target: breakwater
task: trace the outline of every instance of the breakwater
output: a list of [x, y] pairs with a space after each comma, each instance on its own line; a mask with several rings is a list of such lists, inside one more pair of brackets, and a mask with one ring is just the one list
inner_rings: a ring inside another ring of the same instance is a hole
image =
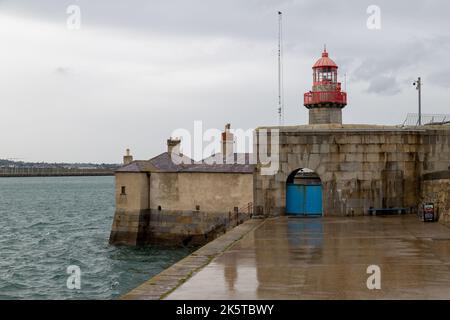
[[0, 177], [40, 177], [73, 176], [114, 176], [114, 169], [91, 169], [69, 168], [0, 168]]

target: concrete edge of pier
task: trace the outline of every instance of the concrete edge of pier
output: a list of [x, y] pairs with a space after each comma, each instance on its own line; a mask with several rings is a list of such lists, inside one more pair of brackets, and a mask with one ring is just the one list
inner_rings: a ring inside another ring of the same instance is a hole
[[197, 272], [211, 262], [211, 260], [218, 256], [251, 231], [264, 223], [266, 220], [258, 219], [250, 219], [214, 240], [210, 242], [186, 257], [150, 279], [134, 289], [120, 297], [121, 300], [156, 300], [163, 299], [190, 278]]

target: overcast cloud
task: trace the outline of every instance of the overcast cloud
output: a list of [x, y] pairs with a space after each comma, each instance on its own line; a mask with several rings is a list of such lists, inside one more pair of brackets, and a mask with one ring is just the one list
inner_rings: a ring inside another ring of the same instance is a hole
[[[282, 11], [284, 21], [285, 125], [307, 124], [307, 112], [302, 103], [302, 96], [311, 86], [311, 66], [319, 57], [325, 42], [331, 57], [338, 63], [341, 82], [346, 74], [349, 103], [343, 112], [344, 123], [402, 124], [408, 112], [416, 112], [417, 92], [411, 84], [418, 75], [423, 78], [423, 108], [425, 113], [450, 113], [450, 65], [448, 57], [450, 50], [449, 21], [450, 3], [446, 1], [328, 1], [210, 0], [118, 1], [104, 0], [40, 1], [0, 0], [0, 138], [0, 158], [19, 158], [29, 161], [67, 161], [120, 162], [125, 148], [130, 147], [136, 158], [147, 159], [164, 151], [166, 138], [177, 128], [193, 129], [193, 120], [203, 120], [204, 127], [222, 128], [226, 122], [243, 129], [277, 124], [277, 11]], [[69, 5], [78, 5], [81, 10], [81, 30], [68, 30], [66, 22], [68, 15], [65, 11]], [[381, 30], [369, 30], [366, 26], [368, 6], [373, 4], [381, 7]]]

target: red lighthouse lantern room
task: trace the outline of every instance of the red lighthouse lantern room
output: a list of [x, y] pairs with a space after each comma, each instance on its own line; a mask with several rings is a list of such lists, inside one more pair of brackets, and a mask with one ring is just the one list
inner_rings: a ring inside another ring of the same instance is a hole
[[328, 57], [328, 53], [325, 47], [322, 56], [313, 66], [313, 83], [312, 90], [304, 94], [304, 105], [309, 111], [309, 124], [327, 124], [331, 123], [342, 124], [342, 108], [346, 106], [347, 102], [347, 97], [346, 92], [341, 91], [341, 83], [337, 81], [337, 72], [338, 66], [333, 60]]

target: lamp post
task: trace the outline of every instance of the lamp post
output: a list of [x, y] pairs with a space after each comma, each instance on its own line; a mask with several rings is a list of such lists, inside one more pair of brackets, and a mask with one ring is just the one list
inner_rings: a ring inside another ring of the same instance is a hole
[[421, 120], [421, 79], [422, 78], [418, 77], [417, 81], [416, 81], [412, 84], [417, 87], [416, 88], [418, 91], [418, 123], [420, 127], [422, 121]]

